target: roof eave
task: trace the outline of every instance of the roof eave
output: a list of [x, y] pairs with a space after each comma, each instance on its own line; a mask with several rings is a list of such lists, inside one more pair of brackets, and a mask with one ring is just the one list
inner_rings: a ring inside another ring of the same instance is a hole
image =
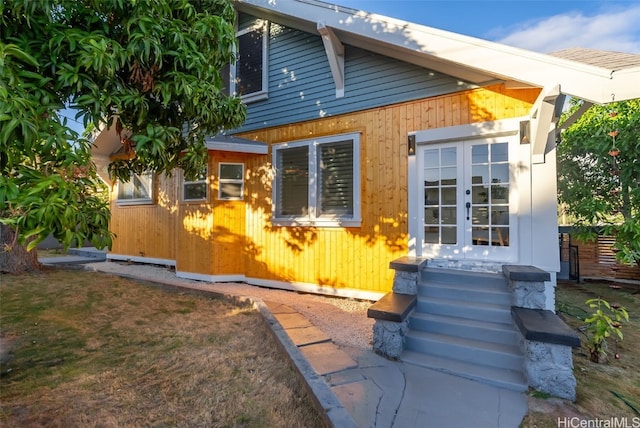
[[319, 20], [332, 29], [342, 42], [448, 74], [470, 83], [481, 85], [491, 81], [519, 82], [525, 85], [543, 88], [560, 85], [562, 93], [597, 103], [607, 103], [613, 99], [622, 100], [640, 98], [640, 86], [632, 82], [637, 74], [620, 72], [547, 55], [378, 15], [350, 9], [312, 0], [277, 2], [266, 0], [237, 0], [236, 5], [238, 10], [263, 17], [290, 27], [313, 33]]

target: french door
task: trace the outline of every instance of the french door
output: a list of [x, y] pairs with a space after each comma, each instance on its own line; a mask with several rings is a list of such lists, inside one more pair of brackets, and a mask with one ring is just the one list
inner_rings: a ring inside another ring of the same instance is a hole
[[516, 259], [516, 190], [514, 176], [515, 170], [514, 165], [516, 145], [506, 137], [420, 146], [417, 154], [420, 199], [423, 203], [420, 211], [422, 254], [431, 257], [507, 261]]

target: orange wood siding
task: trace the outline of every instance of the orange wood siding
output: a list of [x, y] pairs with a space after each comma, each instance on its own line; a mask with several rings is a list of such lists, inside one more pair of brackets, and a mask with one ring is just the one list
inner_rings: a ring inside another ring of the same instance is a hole
[[[113, 201], [111, 229], [117, 234], [113, 249], [115, 253], [177, 260], [178, 271], [209, 275], [242, 274], [249, 278], [315, 284], [325, 287], [346, 288], [384, 292], [391, 289], [393, 271], [388, 268], [389, 262], [407, 253], [407, 134], [413, 131], [515, 117], [527, 115], [539, 92], [535, 89], [509, 90], [500, 85], [442, 96], [247, 133], [241, 136], [272, 144], [315, 137], [354, 132], [361, 132], [360, 153], [362, 226], [346, 228], [272, 226], [271, 155], [261, 155], [224, 152], [210, 152], [209, 197], [204, 203], [180, 203], [181, 189], [179, 174], [157, 181], [157, 204], [150, 206], [118, 206]], [[217, 197], [218, 165], [220, 161], [245, 163], [245, 199], [241, 201], [219, 201]]]
[[176, 267], [179, 271], [209, 275], [244, 274], [245, 244], [245, 228], [246, 204], [244, 200], [238, 201], [218, 200], [218, 174], [220, 162], [237, 163], [245, 164], [245, 173], [247, 158], [255, 155], [213, 151], [209, 151], [209, 191], [207, 200], [201, 203], [180, 202], [178, 231], [176, 255]]
[[247, 133], [242, 136], [271, 144], [351, 132], [361, 132], [361, 184], [362, 224], [357, 228], [279, 227], [271, 226], [271, 183], [267, 176], [270, 171], [271, 156], [258, 156], [251, 159], [249, 164], [248, 199], [245, 251], [247, 256], [245, 273], [248, 277], [291, 282], [298, 282], [383, 292], [391, 289], [393, 272], [388, 267], [390, 261], [406, 254], [408, 249], [407, 236], [407, 134], [412, 131], [522, 116], [527, 115], [540, 90], [507, 90], [501, 85], [491, 87], [452, 94], [415, 102], [410, 102], [348, 114]]
[[178, 210], [176, 176], [172, 177], [157, 177], [154, 181], [154, 203], [150, 205], [119, 205], [116, 201], [116, 194], [117, 186], [113, 186], [111, 194], [111, 217], [110, 228], [116, 235], [111, 253], [129, 255], [137, 257], [157, 258], [175, 260], [175, 241]]

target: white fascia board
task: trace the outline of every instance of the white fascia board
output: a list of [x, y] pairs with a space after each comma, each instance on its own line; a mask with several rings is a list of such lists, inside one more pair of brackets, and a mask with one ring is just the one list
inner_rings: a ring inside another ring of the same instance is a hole
[[416, 135], [416, 145], [428, 143], [440, 143], [481, 138], [494, 137], [517, 134], [520, 130], [520, 123], [529, 120], [529, 117], [523, 116], [521, 117], [461, 125], [408, 132], [411, 135]]
[[128, 261], [139, 263], [153, 264], [157, 265], [166, 266], [171, 266], [175, 268], [176, 264], [175, 260], [159, 258], [147, 257], [136, 256], [121, 254], [107, 253], [106, 257], [107, 260]]
[[208, 150], [225, 151], [240, 153], [263, 154], [268, 154], [268, 146], [265, 144], [256, 144], [228, 142], [221, 142], [213, 141], [211, 142], [206, 142], [206, 146]]
[[[391, 50], [410, 58], [416, 54], [418, 58], [431, 60], [442, 65], [442, 71], [447, 63], [458, 69], [506, 80], [513, 80], [542, 88], [560, 85], [563, 93], [599, 104], [636, 98], [640, 98], [639, 71], [617, 71], [593, 66], [450, 32], [378, 15], [309, 0], [274, 1], [270, 0], [243, 0], [236, 3], [240, 9], [273, 17], [281, 17], [290, 23], [294, 19], [312, 23], [323, 21], [325, 25], [332, 28], [344, 43], [366, 48], [372, 51], [388, 55]], [[306, 24], [298, 24], [301, 29]]]

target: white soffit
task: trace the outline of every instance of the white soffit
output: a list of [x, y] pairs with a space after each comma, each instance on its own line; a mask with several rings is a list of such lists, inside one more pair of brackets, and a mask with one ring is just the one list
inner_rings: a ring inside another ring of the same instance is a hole
[[268, 154], [268, 145], [263, 142], [255, 141], [238, 137], [223, 135], [219, 135], [205, 139], [205, 143], [208, 150], [229, 151], [239, 153], [262, 154]]
[[321, 21], [328, 27], [332, 28], [341, 42], [448, 74], [472, 83], [485, 84], [496, 81], [517, 82], [523, 86], [548, 87], [560, 85], [562, 93], [596, 103], [605, 103], [640, 98], [640, 66], [618, 70], [612, 68], [592, 65], [529, 51], [379, 15], [364, 12], [314, 0], [238, 0], [234, 4], [239, 11], [259, 16], [287, 26], [312, 33], [316, 31], [316, 22]]

